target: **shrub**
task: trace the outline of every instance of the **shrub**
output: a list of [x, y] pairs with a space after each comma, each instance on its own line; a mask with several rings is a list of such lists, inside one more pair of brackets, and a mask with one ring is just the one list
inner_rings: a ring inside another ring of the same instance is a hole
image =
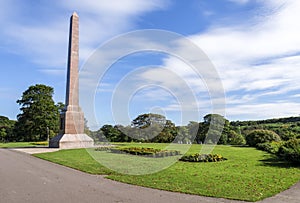
[[239, 134], [232, 130], [231, 130], [228, 135], [228, 144], [235, 145], [245, 145], [246, 143], [246, 141], [244, 137], [242, 136], [244, 135]]
[[180, 158], [180, 161], [191, 162], [216, 162], [220, 161], [227, 160], [227, 159], [220, 155], [216, 154], [201, 154], [195, 153], [197, 154], [187, 155], [186, 155]]
[[256, 147], [258, 147], [256, 148], [270, 153], [275, 154], [279, 151], [279, 148], [285, 143], [281, 141], [282, 142], [278, 142], [272, 141], [274, 142], [264, 143], [258, 143]]
[[265, 143], [275, 141], [277, 142], [282, 140], [281, 139], [279, 136], [279, 135], [272, 131], [268, 130], [264, 130], [258, 129], [260, 130], [254, 130], [249, 133], [246, 137], [246, 143], [250, 146], [255, 147], [260, 143]]
[[277, 153], [278, 156], [288, 161], [291, 161], [296, 163], [300, 163], [300, 139], [292, 139], [290, 140], [285, 142], [279, 149]]

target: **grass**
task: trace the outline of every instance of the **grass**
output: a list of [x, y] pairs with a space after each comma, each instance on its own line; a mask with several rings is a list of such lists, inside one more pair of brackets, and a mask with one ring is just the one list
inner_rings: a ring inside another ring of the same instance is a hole
[[[300, 172], [299, 167], [281, 161], [277, 159], [272, 155], [252, 148], [244, 147], [222, 146], [216, 146], [212, 153], [220, 154], [229, 160], [221, 162], [201, 163], [177, 162], [163, 170], [147, 175], [148, 169], [152, 165], [163, 168], [165, 163], [173, 163], [175, 160], [169, 160], [171, 157], [152, 159], [128, 155], [120, 154], [113, 154], [106, 152], [98, 152], [95, 155], [94, 150], [77, 149], [73, 150], [63, 150], [51, 153], [38, 154], [34, 156], [93, 174], [108, 174], [107, 178], [118, 181], [147, 187], [198, 195], [250, 201], [257, 201], [274, 195], [288, 188], [300, 180]], [[129, 147], [133, 146], [144, 147], [164, 148], [166, 144], [143, 144], [127, 143], [125, 144], [118, 144], [122, 147]], [[202, 145], [192, 145], [187, 154], [199, 153], [201, 149]], [[133, 175], [135, 170], [145, 175]], [[122, 173], [114, 172], [103, 165], [114, 169]], [[185, 145], [178, 145], [179, 148]], [[158, 160], [154, 164], [153, 160]]]
[[48, 142], [11, 142], [7, 143], [0, 143], [0, 148], [18, 148], [33, 147], [44, 146], [48, 146]]

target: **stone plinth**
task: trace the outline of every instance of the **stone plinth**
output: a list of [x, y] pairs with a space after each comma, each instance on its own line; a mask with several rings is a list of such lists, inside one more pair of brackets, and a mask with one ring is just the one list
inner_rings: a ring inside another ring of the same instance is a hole
[[85, 134], [62, 134], [64, 135], [59, 135], [50, 140], [49, 147], [56, 148], [64, 149], [81, 148], [90, 148], [94, 146], [94, 140], [87, 135]]

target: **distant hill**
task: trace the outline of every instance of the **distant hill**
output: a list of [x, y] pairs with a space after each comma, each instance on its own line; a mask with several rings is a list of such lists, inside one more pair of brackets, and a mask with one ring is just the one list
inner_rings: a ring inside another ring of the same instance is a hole
[[293, 123], [300, 122], [300, 115], [299, 117], [295, 117], [277, 118], [263, 120], [251, 121], [233, 121], [229, 123], [233, 126], [249, 126], [265, 124], [280, 124]]

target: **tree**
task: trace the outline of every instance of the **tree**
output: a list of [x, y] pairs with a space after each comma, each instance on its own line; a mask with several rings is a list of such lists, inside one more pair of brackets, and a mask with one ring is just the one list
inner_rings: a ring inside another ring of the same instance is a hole
[[0, 142], [3, 142], [14, 141], [13, 130], [15, 123], [15, 121], [11, 120], [8, 118], [4, 116], [0, 116]]
[[150, 114], [144, 114], [140, 115], [132, 121], [132, 127], [143, 128], [145, 128], [155, 123], [159, 125], [165, 125], [166, 121], [166, 118], [163, 116], [162, 115], [149, 113]]
[[245, 145], [246, 143], [246, 141], [244, 137], [242, 137], [244, 136], [238, 133], [233, 130], [230, 130], [228, 134], [228, 139], [227, 143], [231, 145]]
[[112, 125], [105, 125], [103, 126], [102, 126], [100, 130], [101, 130], [103, 134], [106, 138], [107, 140], [112, 142], [116, 142], [120, 141], [120, 137], [121, 133], [120, 130], [117, 129], [117, 127], [113, 127]]
[[21, 99], [17, 100], [17, 103], [21, 106], [20, 109], [23, 112], [17, 116], [17, 122], [15, 126], [15, 130], [17, 141], [40, 141], [47, 140], [49, 131], [50, 137], [51, 137], [58, 133], [59, 127], [59, 113], [58, 106], [56, 106], [52, 98], [54, 92], [53, 88], [42, 84], [37, 84], [33, 86], [30, 86], [27, 90], [23, 92]]
[[131, 137], [140, 141], [145, 142], [143, 141], [160, 142], [172, 142], [175, 138], [177, 134], [177, 129], [175, 125], [172, 121], [166, 119], [166, 117], [162, 115], [158, 114], [155, 114], [149, 113], [147, 114], [142, 114], [140, 115], [132, 121], [131, 125], [133, 134], [131, 134]]
[[196, 139], [195, 139], [197, 143], [208, 143], [223, 144], [227, 144], [228, 137], [228, 133], [230, 129], [229, 121], [222, 116], [218, 114], [207, 114], [207, 115], [203, 117], [204, 121], [199, 123], [195, 122], [190, 122], [188, 126], [191, 135], [196, 135]]

